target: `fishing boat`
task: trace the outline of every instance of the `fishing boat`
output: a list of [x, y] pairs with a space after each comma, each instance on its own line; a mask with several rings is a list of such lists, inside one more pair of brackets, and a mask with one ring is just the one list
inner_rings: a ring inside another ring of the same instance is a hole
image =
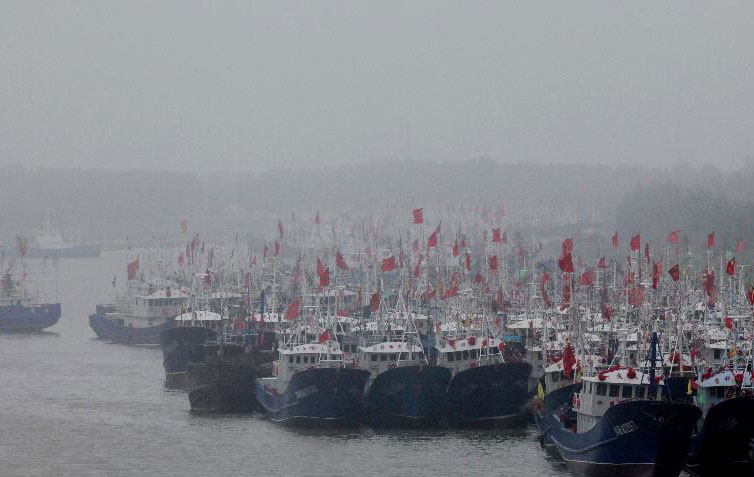
[[503, 356], [503, 341], [492, 337], [482, 338], [469, 336], [458, 340], [441, 341], [437, 349], [437, 365], [451, 370], [452, 376], [447, 388], [449, 419], [454, 425], [468, 427], [494, 427], [523, 422], [524, 415], [524, 407], [530, 396], [528, 390], [528, 380], [531, 370], [531, 364], [524, 362], [506, 362]]
[[178, 315], [175, 319], [177, 326], [163, 330], [160, 334], [160, 343], [163, 354], [163, 364], [166, 375], [166, 384], [170, 387], [182, 387], [185, 383], [186, 371], [189, 362], [198, 363], [204, 362], [206, 354], [205, 343], [215, 340], [222, 318], [220, 314], [209, 311], [199, 310]]
[[61, 316], [61, 303], [39, 303], [27, 294], [26, 290], [22, 283], [14, 279], [10, 272], [6, 272], [0, 281], [0, 332], [38, 332], [55, 325]]
[[754, 396], [752, 392], [752, 373], [746, 369], [722, 369], [717, 372], [709, 369], [702, 373], [702, 378], [698, 383], [695, 401], [702, 411], [699, 430], [693, 437], [686, 463], [686, 468], [690, 473], [702, 475], [717, 475], [722, 472], [737, 475], [751, 475], [754, 470], [754, 463], [749, 454], [749, 443], [754, 437]]
[[[663, 399], [663, 376], [655, 376], [655, 369], [652, 365], [647, 372], [615, 366], [596, 375], [583, 377], [580, 390], [572, 395], [572, 404], [577, 420], [560, 421], [561, 416], [553, 414], [545, 416], [546, 438], [553, 443], [569, 469], [587, 475], [628, 475], [632, 476], [679, 475], [688, 451], [694, 426], [702, 413], [693, 405]], [[657, 334], [653, 333], [650, 363], [656, 363]]]
[[160, 344], [160, 334], [165, 330], [175, 326], [175, 318], [185, 310], [189, 300], [189, 295], [181, 291], [167, 287], [161, 290], [155, 290], [147, 294], [134, 294], [130, 300], [123, 300], [113, 304], [97, 305], [94, 314], [89, 315], [89, 325], [99, 338], [118, 343], [136, 345], [155, 345]]
[[315, 426], [352, 427], [359, 424], [363, 416], [362, 396], [370, 372], [357, 368], [344, 366], [343, 355], [337, 340], [331, 338], [329, 332], [324, 332], [316, 343], [291, 344], [279, 349], [278, 361], [273, 362], [273, 377], [257, 379], [256, 388], [257, 400], [271, 421], [285, 424], [303, 426]]

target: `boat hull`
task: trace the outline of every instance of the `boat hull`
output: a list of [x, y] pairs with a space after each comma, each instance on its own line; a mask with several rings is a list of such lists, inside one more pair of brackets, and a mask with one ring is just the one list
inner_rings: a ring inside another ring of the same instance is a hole
[[570, 470], [590, 476], [615, 476], [620, 475], [643, 476], [677, 476], [680, 472], [687, 454], [693, 428], [702, 413], [695, 407], [687, 404], [662, 401], [628, 401], [611, 406], [595, 426], [585, 433], [575, 433], [559, 424], [551, 426], [547, 433]]
[[162, 331], [160, 335], [160, 343], [163, 354], [163, 364], [166, 375], [166, 384], [171, 387], [183, 387], [186, 383], [185, 379], [187, 367], [190, 362], [201, 363], [206, 360], [206, 349], [204, 345], [207, 341], [214, 340], [216, 336], [215, 331], [202, 327], [174, 327]]
[[686, 468], [689, 472], [702, 475], [718, 475], [722, 473], [736, 473], [733, 475], [754, 475], [754, 461], [751, 460], [749, 443], [754, 437], [754, 397], [739, 397], [718, 403], [709, 411], [703, 422], [700, 430], [693, 438], [686, 464]]
[[61, 315], [61, 306], [58, 302], [54, 304], [41, 304], [28, 306], [20, 305], [10, 305], [0, 306], [0, 332], [38, 332], [55, 325], [58, 321]]
[[367, 390], [365, 397], [366, 422], [374, 427], [422, 427], [443, 424], [447, 419], [448, 404], [446, 391], [451, 378], [451, 371], [445, 367], [415, 365], [390, 369], [376, 376]]
[[363, 417], [363, 396], [364, 388], [369, 377], [369, 371], [355, 368], [314, 368], [296, 373], [291, 379], [284, 393], [278, 394], [262, 380], [257, 380], [256, 387], [257, 400], [266, 413], [269, 419], [276, 422], [291, 425], [311, 427], [353, 427], [358, 425]]
[[447, 390], [450, 420], [452, 424], [464, 427], [496, 427], [519, 423], [525, 420], [524, 407], [529, 399], [528, 380], [532, 365], [522, 362], [514, 362], [480, 366], [459, 372], [451, 379]]
[[254, 394], [254, 384], [259, 372], [256, 366], [223, 362], [224, 361], [215, 361], [208, 363], [190, 363], [187, 368], [186, 379], [189, 389], [189, 399], [192, 412], [205, 413], [249, 413], [258, 409]]
[[109, 340], [115, 343], [134, 345], [158, 345], [160, 342], [160, 334], [165, 330], [175, 326], [174, 322], [170, 320], [165, 321], [157, 325], [149, 327], [138, 327], [124, 326], [117, 323], [110, 318], [100, 313], [96, 313], [89, 316], [89, 324], [92, 329], [99, 338]]
[[[535, 422], [539, 430], [541, 437], [541, 444], [549, 446], [553, 445], [552, 441], [549, 436], [549, 431], [553, 425], [562, 425], [563, 422], [566, 428], [571, 428], [576, 422], [576, 414], [573, 410], [572, 405], [572, 398], [573, 394], [581, 389], [581, 383], [575, 383], [557, 389], [546, 394], [543, 400], [536, 401], [539, 405], [534, 407], [533, 413]], [[557, 416], [557, 418], [552, 418], [552, 416]]]

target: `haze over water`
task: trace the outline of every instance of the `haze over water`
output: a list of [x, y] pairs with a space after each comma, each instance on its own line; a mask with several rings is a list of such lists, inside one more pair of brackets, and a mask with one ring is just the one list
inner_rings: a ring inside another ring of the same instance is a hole
[[0, 472], [3, 476], [158, 475], [345, 475], [514, 475], [519, 476], [568, 475], [559, 461], [540, 448], [533, 425], [512, 431], [375, 431], [368, 429], [345, 431], [290, 430], [267, 421], [262, 415], [214, 417], [192, 415], [186, 393], [166, 390], [160, 348], [119, 346], [96, 340], [86, 321], [95, 304], [112, 299], [111, 281], [114, 274], [122, 275], [127, 253], [105, 252], [101, 258], [46, 261], [28, 260], [29, 270], [53, 286], [56, 279], [64, 314], [57, 325], [45, 333], [34, 335], [0, 335]]

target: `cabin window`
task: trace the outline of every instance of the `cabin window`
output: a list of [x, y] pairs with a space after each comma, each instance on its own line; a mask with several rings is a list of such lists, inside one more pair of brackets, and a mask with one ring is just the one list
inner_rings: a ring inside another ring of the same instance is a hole
[[638, 388], [637, 386], [636, 397], [639, 399], [644, 399], [645, 395], [646, 387], [644, 386], [639, 386]]
[[716, 393], [718, 398], [723, 398], [725, 397], [726, 391], [725, 387], [716, 387]]
[[609, 390], [609, 397], [618, 397], [619, 393], [620, 386], [618, 385], [612, 385], [611, 383]]
[[454, 353], [450, 352], [452, 353], [447, 353], [447, 361], [453, 361], [455, 360]]
[[498, 348], [496, 347], [491, 347], [487, 349], [490, 354], [496, 354], [498, 352]]
[[301, 356], [296, 356], [296, 363], [300, 363], [301, 361]]
[[605, 396], [607, 392], [607, 384], [602, 383], [598, 383], [597, 387], [597, 391], [596, 394], [601, 396]]
[[390, 361], [396, 361], [397, 359], [397, 354], [392, 354], [388, 355], [390, 356]]
[[714, 359], [720, 359], [721, 354], [721, 350], [717, 349], [715, 349], [714, 352]]
[[306, 356], [303, 356], [302, 362], [305, 364], [308, 363], [308, 358], [310, 357]]
[[408, 353], [404, 352], [402, 353], [400, 353], [400, 360], [408, 360], [409, 358]]
[[469, 352], [468, 350], [464, 350], [463, 353], [463, 358], [464, 360], [468, 360], [469, 358]]
[[385, 354], [381, 354], [380, 356], [380, 360], [383, 361], [387, 361], [387, 355]]
[[543, 360], [543, 356], [542, 352], [538, 352], [537, 357], [539, 361]]
[[289, 360], [288, 361], [289, 363], [293, 363], [293, 356], [289, 356]]
[[457, 351], [456, 353], [455, 351], [455, 356], [456, 360], [462, 360], [463, 353], [461, 351]]
[[623, 386], [622, 388], [622, 392], [621, 397], [625, 399], [630, 399], [632, 396], [632, 386]]
[[375, 354], [370, 354], [370, 357], [371, 361], [375, 361], [376, 363], [377, 359], [377, 355]]
[[560, 381], [560, 372], [554, 372], [556, 373], [552, 373], [552, 380], [553, 382], [557, 382]]

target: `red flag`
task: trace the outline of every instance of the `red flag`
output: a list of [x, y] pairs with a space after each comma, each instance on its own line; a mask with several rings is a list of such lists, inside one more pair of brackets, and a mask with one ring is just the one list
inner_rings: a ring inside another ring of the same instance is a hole
[[612, 247], [615, 249], [617, 249], [619, 245], [618, 234], [617, 230], [612, 237]]
[[415, 239], [412, 245], [412, 249], [414, 253], [418, 253], [419, 249], [419, 246], [418, 239]]
[[459, 247], [457, 239], [456, 238], [453, 248], [453, 256], [456, 257], [459, 255]]
[[644, 289], [641, 285], [636, 287], [629, 290], [629, 294], [628, 301], [630, 305], [637, 306], [641, 306], [643, 302], [644, 293]]
[[423, 259], [423, 255], [419, 255], [419, 258], [413, 270], [413, 276], [414, 278], [418, 278], [421, 274], [421, 264]]
[[440, 232], [441, 228], [441, 223], [440, 223], [430, 236], [428, 240], [427, 248], [433, 248], [437, 247], [438, 236]]
[[276, 240], [275, 242], [275, 250], [274, 255], [277, 256], [279, 255], [280, 247], [279, 243]]
[[329, 272], [329, 268], [325, 268], [323, 272], [319, 277], [319, 286], [323, 288], [329, 286], [330, 281]]
[[735, 256], [728, 261], [726, 268], [726, 272], [729, 276], [733, 277], [735, 274]]
[[652, 261], [652, 288], [657, 289], [661, 275], [662, 269], [662, 262], [656, 262]]
[[568, 343], [563, 351], [563, 361], [564, 375], [566, 379], [570, 379], [573, 371], [573, 367], [576, 363], [576, 360], [573, 349]]
[[318, 276], [320, 276], [324, 274], [325, 268], [323, 264], [319, 258], [317, 258], [316, 267], [316, 272]]
[[498, 269], [498, 258], [495, 254], [489, 258], [489, 266], [490, 270], [495, 271]]
[[463, 236], [461, 242], [461, 248], [466, 249], [467, 245], [466, 238], [467, 237]]
[[381, 292], [377, 291], [372, 296], [370, 300], [370, 308], [371, 312], [376, 312], [379, 310], [380, 298], [380, 293]]
[[349, 268], [342, 255], [339, 251], [337, 252], [336, 253], [336, 267], [342, 270], [348, 270]]
[[580, 280], [580, 284], [584, 286], [589, 286], [589, 287], [593, 286], [594, 282], [594, 270], [590, 268], [587, 270], [581, 275]]
[[297, 299], [291, 302], [286, 310], [285, 315], [285, 319], [289, 321], [294, 319], [299, 316], [299, 300]]
[[598, 262], [598, 267], [601, 268], [606, 268], [606, 257], [604, 256], [600, 258]]
[[667, 238], [667, 243], [672, 244], [678, 245], [679, 243], [679, 230], [675, 230], [671, 232], [670, 233]]
[[423, 208], [413, 209], [413, 223], [416, 224], [423, 224]]
[[675, 282], [679, 281], [680, 275], [680, 271], [678, 263], [668, 270], [668, 272], [674, 282]]
[[734, 324], [732, 318], [730, 317], [726, 317], [725, 320], [725, 327], [728, 329], [732, 329], [734, 328]]
[[185, 260], [185, 256], [183, 252], [178, 256], [178, 264], [181, 266], [183, 266]]
[[743, 252], [744, 248], [744, 241], [742, 240], [738, 240], [736, 245], [735, 250], [738, 254], [739, 253]]
[[714, 248], [715, 237], [714, 236], [714, 232], [711, 232], [708, 236], [707, 243], [707, 247], [711, 249], [712, 248]]
[[180, 223], [181, 229], [184, 234], [185, 232], [186, 234], [188, 225], [186, 220], [182, 220]]
[[543, 272], [541, 278], [541, 282], [543, 285], [548, 283], [550, 282], [550, 278], [548, 273], [547, 272]]
[[279, 239], [282, 239], [283, 237], [283, 226], [281, 221], [279, 219], [278, 225], [278, 229]]
[[469, 253], [467, 252], [465, 255], [465, 268], [467, 272], [470, 272], [471, 270], [471, 257]]
[[640, 234], [636, 234], [631, 238], [630, 243], [630, 250], [633, 251], [638, 251], [640, 248]]
[[754, 305], [754, 287], [753, 285], [751, 289], [747, 294], [747, 298], [750, 304], [750, 305]]
[[382, 260], [381, 267], [381, 271], [385, 272], [389, 272], [395, 270], [396, 266], [396, 261], [394, 256], [392, 256]]
[[441, 299], [444, 300], [451, 298], [457, 295], [458, 289], [457, 285], [454, 284], [448, 288], [442, 296]]
[[136, 260], [127, 264], [127, 279], [130, 280], [134, 279], [139, 268], [139, 259], [137, 258]]
[[569, 252], [563, 256], [558, 259], [558, 265], [561, 271], [565, 273], [574, 273], [574, 268], [571, 253]]
[[573, 238], [568, 238], [563, 241], [562, 246], [562, 255], [564, 256], [567, 254], [572, 253], [573, 249]]
[[494, 243], [500, 243], [502, 242], [501, 229], [499, 228], [495, 228], [491, 230], [493, 234], [492, 241]]
[[318, 337], [318, 344], [324, 344], [330, 339], [330, 335], [329, 330], [325, 329]]

